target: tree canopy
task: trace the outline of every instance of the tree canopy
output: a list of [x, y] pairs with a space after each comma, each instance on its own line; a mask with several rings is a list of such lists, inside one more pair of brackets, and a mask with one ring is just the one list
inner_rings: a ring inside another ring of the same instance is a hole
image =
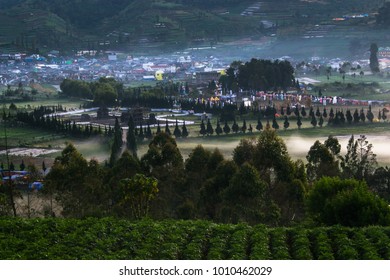
[[288, 61], [281, 61], [277, 60], [273, 61], [267, 60], [259, 60], [254, 58], [247, 62], [243, 63], [237, 62], [233, 62], [227, 72], [227, 77], [223, 77], [223, 81], [229, 90], [236, 90], [235, 85], [245, 90], [269, 90], [284, 89], [284, 90], [293, 85], [295, 81], [294, 76], [294, 69]]
[[332, 225], [337, 224], [354, 227], [373, 225], [390, 225], [390, 210], [386, 202], [369, 191], [365, 182], [352, 179], [342, 179], [335, 177], [324, 177], [315, 183], [313, 189], [309, 192], [307, 201], [308, 205], [308, 209], [314, 220], [325, 225]]

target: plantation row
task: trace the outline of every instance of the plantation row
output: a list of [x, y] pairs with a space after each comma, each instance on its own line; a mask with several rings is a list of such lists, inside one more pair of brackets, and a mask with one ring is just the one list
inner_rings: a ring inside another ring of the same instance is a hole
[[339, 259], [386, 260], [390, 259], [390, 227], [345, 228], [338, 226], [307, 229], [299, 228], [268, 228], [262, 225], [250, 226], [243, 224], [234, 225], [230, 224], [219, 224], [203, 221], [165, 221], [157, 222], [149, 220], [134, 222], [109, 218], [80, 220], [72, 219], [8, 219], [0, 219], [0, 259], [139, 259], [143, 260], [156, 259], [170, 259], [175, 260], [192, 259], [196, 260], [211, 259], [255, 260], [259, 259], [274, 260], [296, 260], [313, 259], [326, 260]]

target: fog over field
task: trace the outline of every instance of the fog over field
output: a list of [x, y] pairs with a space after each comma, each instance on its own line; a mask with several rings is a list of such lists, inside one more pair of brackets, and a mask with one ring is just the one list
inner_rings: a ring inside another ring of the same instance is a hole
[[[283, 139], [287, 146], [290, 156], [295, 159], [300, 158], [304, 160], [310, 148], [314, 143], [317, 139], [318, 140], [323, 143], [327, 138], [327, 137], [312, 138], [295, 136], [291, 136]], [[377, 156], [377, 160], [379, 164], [389, 165], [390, 161], [390, 150], [389, 148], [390, 134], [388, 135], [366, 135], [367, 141], [373, 145], [373, 151]], [[351, 136], [336, 136], [341, 146], [341, 154], [344, 155], [347, 151], [346, 147]], [[359, 135], [354, 135], [355, 140], [359, 138]]]
[[[233, 151], [239, 144], [239, 140], [229, 141], [225, 140], [221, 141], [215, 140], [205, 140], [198, 143], [195, 141], [188, 142], [184, 141], [178, 141], [178, 146], [185, 160], [195, 147], [196, 145], [201, 144], [206, 149], [212, 151], [217, 147], [226, 158], [231, 158]], [[314, 137], [289, 136], [287, 137], [282, 137], [287, 146], [288, 152], [292, 159], [301, 159], [306, 161], [306, 156], [310, 148], [316, 140], [318, 140], [323, 143], [328, 137]], [[390, 133], [385, 135], [366, 135], [367, 141], [373, 146], [372, 150], [377, 156], [377, 160], [380, 165], [390, 165], [390, 150], [389, 146], [390, 138]], [[341, 146], [341, 155], [345, 155], [348, 142], [351, 136], [334, 136], [338, 139]], [[146, 153], [146, 149], [142, 149], [140, 154]], [[356, 141], [360, 135], [354, 135]]]

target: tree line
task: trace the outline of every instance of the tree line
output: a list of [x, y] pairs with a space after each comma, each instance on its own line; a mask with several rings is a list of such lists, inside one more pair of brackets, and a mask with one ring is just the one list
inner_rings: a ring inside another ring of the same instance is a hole
[[61, 92], [62, 96], [79, 98], [87, 100], [86, 105], [93, 106], [116, 106], [120, 105], [124, 107], [136, 106], [142, 106], [158, 108], [171, 108], [177, 96], [177, 97], [189, 91], [188, 86], [182, 83], [176, 83], [170, 82], [162, 83], [154, 87], [149, 87], [125, 88], [122, 83], [118, 82], [113, 78], [101, 78], [95, 82], [88, 82], [81, 80], [64, 79], [60, 85]]
[[316, 225], [328, 225], [339, 224], [347, 226], [386, 225], [390, 224], [389, 195], [390, 171], [388, 167], [378, 167], [372, 148], [365, 136], [351, 137], [345, 155], [340, 155], [341, 148], [338, 139], [330, 136], [324, 143], [316, 141], [307, 153], [307, 164], [300, 160], [292, 160], [283, 141], [277, 134], [275, 130], [265, 129], [257, 139], [242, 139], [238, 145], [232, 152], [232, 158], [228, 159], [217, 149], [211, 151], [198, 144], [185, 161], [174, 138], [163, 132], [158, 133], [151, 141], [145, 154], [138, 158], [136, 146], [132, 146], [131, 135], [128, 135], [127, 144], [113, 141], [113, 153], [108, 163], [102, 164], [93, 159], [88, 162], [73, 145], [69, 144], [56, 159], [45, 179], [42, 194], [61, 205], [63, 217], [95, 217], [112, 216], [133, 219], [148, 217], [156, 219], [202, 219], [224, 223], [236, 223], [245, 222], [251, 224], [263, 223], [272, 226], [306, 223]]

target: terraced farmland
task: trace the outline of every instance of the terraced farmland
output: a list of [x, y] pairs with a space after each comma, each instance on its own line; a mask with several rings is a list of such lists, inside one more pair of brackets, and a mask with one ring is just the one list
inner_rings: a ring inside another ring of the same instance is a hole
[[205, 221], [159, 221], [145, 220], [135, 222], [110, 218], [77, 220], [73, 219], [17, 219], [7, 218], [0, 221], [0, 259], [135, 259], [148, 260], [155, 259], [182, 260], [186, 259], [201, 260], [213, 259], [252, 260], [260, 259], [273, 260], [295, 260], [322, 259], [329, 260], [336, 259], [343, 260], [348, 259], [373, 260], [390, 259], [390, 227], [345, 228], [340, 226], [303, 229], [305, 228], [268, 228], [262, 225], [250, 226], [243, 224], [217, 224]]

